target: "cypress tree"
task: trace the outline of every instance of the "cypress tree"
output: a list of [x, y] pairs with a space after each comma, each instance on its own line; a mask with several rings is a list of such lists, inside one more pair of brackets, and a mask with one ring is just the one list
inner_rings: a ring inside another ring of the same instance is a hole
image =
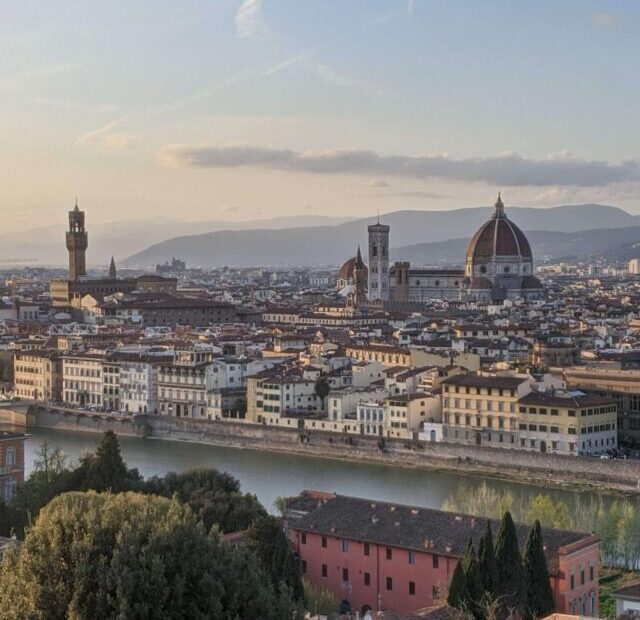
[[494, 599], [497, 592], [498, 577], [496, 560], [494, 551], [494, 547], [492, 531], [490, 521], [487, 520], [487, 524], [485, 532], [479, 543], [478, 560], [480, 573], [482, 577], [484, 592]]
[[554, 608], [553, 598], [547, 564], [545, 557], [540, 523], [537, 519], [528, 536], [523, 560], [527, 585], [527, 611], [534, 618], [544, 617], [552, 613]]
[[475, 603], [480, 603], [484, 592], [483, 583], [471, 538], [470, 538], [462, 561], [463, 569], [465, 576], [467, 587], [471, 601]]
[[526, 578], [519, 547], [516, 529], [511, 514], [507, 511], [504, 515], [496, 538], [495, 551], [498, 578], [497, 591], [504, 612], [514, 612], [523, 614], [526, 609], [527, 601]]
[[468, 609], [470, 598], [463, 567], [463, 562], [459, 561], [454, 570], [449, 588], [447, 601], [450, 606], [464, 610]]

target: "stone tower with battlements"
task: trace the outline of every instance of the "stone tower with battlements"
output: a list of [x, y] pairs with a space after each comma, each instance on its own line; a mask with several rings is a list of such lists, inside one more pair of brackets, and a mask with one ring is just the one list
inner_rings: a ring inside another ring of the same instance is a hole
[[69, 212], [69, 229], [66, 233], [66, 244], [69, 254], [69, 280], [74, 281], [86, 276], [86, 252], [88, 245], [88, 235], [85, 226], [85, 213], [79, 209], [77, 200], [73, 210]]

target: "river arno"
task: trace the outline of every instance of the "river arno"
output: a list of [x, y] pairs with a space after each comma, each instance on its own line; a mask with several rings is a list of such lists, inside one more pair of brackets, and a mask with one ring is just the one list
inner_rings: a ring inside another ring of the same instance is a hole
[[[274, 501], [278, 496], [292, 496], [304, 489], [313, 489], [434, 508], [441, 508], [444, 501], [453, 494], [466, 492], [484, 483], [498, 490], [510, 489], [517, 501], [525, 501], [542, 492], [551, 494], [556, 499], [562, 498], [570, 509], [580, 502], [593, 498], [594, 494], [557, 489], [550, 490], [541, 487], [494, 479], [384, 465], [366, 464], [335, 460], [190, 443], [126, 437], [120, 437], [123, 456], [129, 467], [136, 467], [144, 477], [201, 467], [214, 467], [228, 472], [240, 480], [244, 492], [254, 493], [267, 509], [272, 509]], [[76, 462], [84, 453], [94, 450], [100, 440], [100, 434], [62, 431], [40, 428], [30, 428], [26, 448], [26, 476], [31, 472], [39, 445], [45, 440], [63, 450], [69, 461]]]

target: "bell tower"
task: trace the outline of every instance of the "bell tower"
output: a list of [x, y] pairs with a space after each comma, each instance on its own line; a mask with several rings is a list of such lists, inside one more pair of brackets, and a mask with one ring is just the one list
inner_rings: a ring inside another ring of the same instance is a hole
[[368, 296], [369, 300], [376, 300], [389, 301], [389, 238], [390, 226], [381, 224], [378, 217], [377, 223], [368, 226], [369, 255], [368, 284]]
[[85, 214], [79, 208], [77, 199], [73, 210], [69, 212], [69, 229], [66, 233], [66, 244], [69, 254], [69, 280], [74, 281], [86, 276], [86, 252], [88, 245], [88, 235], [85, 229]]

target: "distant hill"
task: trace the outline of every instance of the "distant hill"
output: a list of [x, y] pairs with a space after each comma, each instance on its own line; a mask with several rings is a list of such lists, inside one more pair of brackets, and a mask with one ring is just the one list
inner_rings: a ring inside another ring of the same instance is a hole
[[[179, 235], [188, 235], [232, 228], [237, 230], [258, 228], [275, 229], [304, 226], [335, 225], [349, 221], [354, 218], [310, 215], [292, 216], [242, 222], [214, 221], [187, 222], [160, 218], [141, 220], [130, 219], [100, 224], [92, 224], [92, 214], [90, 208], [87, 212], [87, 226], [89, 233], [89, 247], [87, 255], [89, 265], [106, 265], [113, 254], [118, 262], [145, 247]], [[0, 259], [1, 263], [33, 263], [53, 265], [62, 265], [67, 263], [67, 253], [65, 245], [66, 213], [62, 212], [58, 224], [7, 234], [0, 234], [0, 246], [3, 256], [12, 258]]]
[[[365, 218], [331, 226], [305, 226], [276, 230], [257, 229], [251, 230], [226, 230], [194, 235], [178, 236], [155, 244], [123, 261], [126, 266], [145, 267], [169, 260], [173, 255], [182, 258], [190, 265], [206, 267], [228, 265], [248, 266], [261, 265], [302, 265], [337, 264], [354, 254], [358, 243], [366, 251], [366, 227], [376, 218]], [[479, 207], [444, 211], [400, 211], [384, 215], [382, 221], [391, 226], [391, 248], [398, 248], [419, 244], [445, 242], [435, 246], [430, 260], [417, 262], [444, 262], [435, 258], [441, 254], [451, 256], [455, 252], [455, 262], [462, 262], [467, 240], [491, 214], [492, 208]], [[640, 218], [616, 207], [592, 204], [545, 208], [507, 208], [507, 213], [524, 231], [575, 232], [606, 228], [628, 228], [640, 224]]]
[[[534, 258], [538, 260], [544, 259], [585, 258], [602, 256], [607, 258], [628, 260], [635, 257], [640, 257], [640, 225], [626, 228], [605, 228], [567, 233], [550, 231], [527, 231], [527, 237], [532, 247]], [[469, 238], [461, 238], [441, 242], [417, 244], [391, 249], [391, 260], [405, 260], [417, 265], [427, 265], [450, 264], [463, 265]]]

